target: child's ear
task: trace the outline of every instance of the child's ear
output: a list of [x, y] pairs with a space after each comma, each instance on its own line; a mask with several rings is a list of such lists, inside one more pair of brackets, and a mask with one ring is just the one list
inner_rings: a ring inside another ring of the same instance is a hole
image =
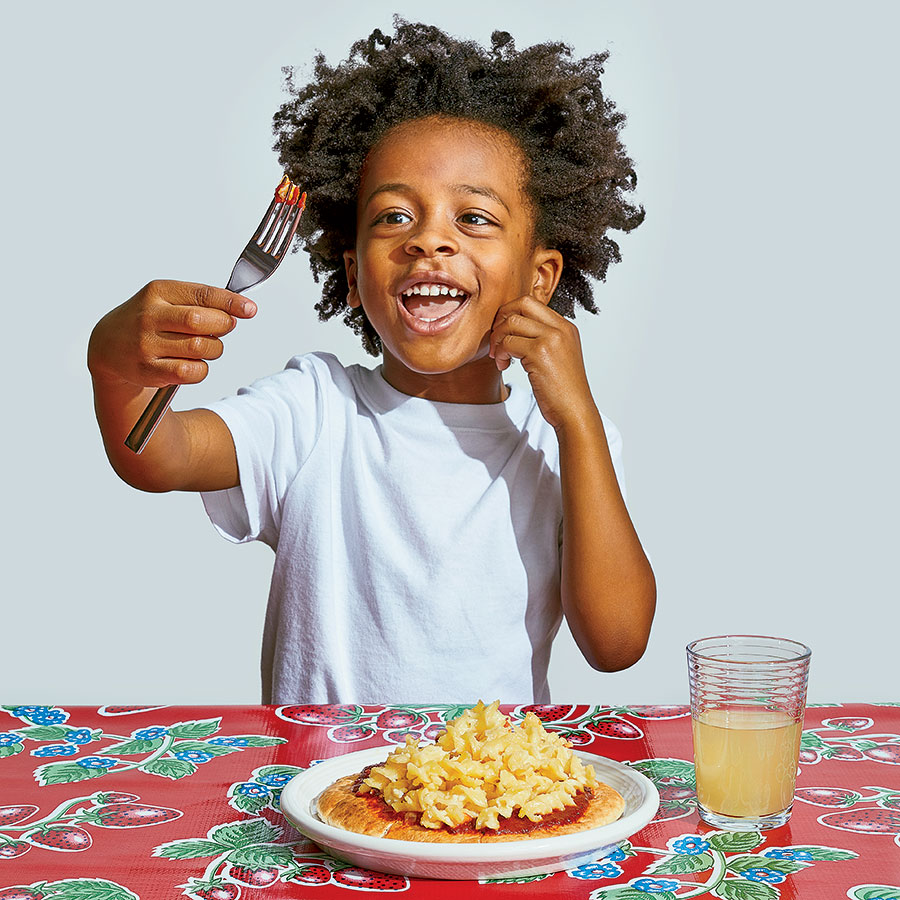
[[534, 276], [531, 296], [548, 306], [560, 279], [563, 267], [563, 256], [558, 250], [542, 248], [537, 248], [533, 259], [534, 271]]
[[352, 308], [356, 308], [361, 306], [361, 301], [358, 291], [357, 268], [357, 255], [355, 250], [351, 250], [343, 252], [346, 276], [349, 288], [347, 298], [347, 304]]

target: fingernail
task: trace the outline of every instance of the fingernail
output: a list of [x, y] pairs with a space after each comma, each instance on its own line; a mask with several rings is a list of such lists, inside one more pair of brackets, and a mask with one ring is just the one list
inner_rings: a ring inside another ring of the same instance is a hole
[[250, 314], [256, 311], [256, 306], [253, 302], [249, 300], [245, 300], [242, 304], [242, 312], [245, 314]]

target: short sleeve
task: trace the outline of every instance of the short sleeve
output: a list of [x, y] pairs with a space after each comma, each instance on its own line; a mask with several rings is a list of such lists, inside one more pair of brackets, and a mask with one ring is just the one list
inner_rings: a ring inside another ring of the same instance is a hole
[[317, 361], [310, 355], [293, 358], [282, 372], [259, 380], [238, 391], [237, 395], [210, 404], [206, 407], [221, 417], [231, 433], [236, 451], [240, 484], [235, 488], [201, 494], [205, 508], [214, 526], [224, 537], [235, 542], [260, 540], [275, 548], [280, 530], [283, 499], [291, 483], [314, 447], [321, 433], [324, 416], [324, 401]]

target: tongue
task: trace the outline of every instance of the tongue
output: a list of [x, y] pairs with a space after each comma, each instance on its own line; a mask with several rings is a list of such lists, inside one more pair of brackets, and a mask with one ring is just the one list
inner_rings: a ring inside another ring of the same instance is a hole
[[448, 296], [444, 297], [422, 297], [414, 296], [404, 300], [404, 304], [409, 312], [415, 317], [422, 319], [435, 319], [448, 315], [457, 309], [461, 304], [460, 300]]

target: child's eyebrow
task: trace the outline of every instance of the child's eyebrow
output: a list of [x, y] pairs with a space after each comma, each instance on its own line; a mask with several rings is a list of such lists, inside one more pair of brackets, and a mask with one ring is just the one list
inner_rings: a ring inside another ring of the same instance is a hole
[[454, 185], [454, 190], [459, 193], [474, 194], [484, 196], [500, 204], [509, 212], [509, 207], [497, 193], [490, 188], [485, 186], [481, 186], [464, 184]]
[[[452, 185], [453, 192], [464, 194], [473, 194], [486, 197], [500, 204], [509, 212], [509, 207], [497, 193], [489, 187], [465, 184]], [[395, 182], [379, 185], [366, 198], [362, 208], [366, 208], [379, 193], [399, 192], [411, 192], [414, 188], [404, 183]]]

